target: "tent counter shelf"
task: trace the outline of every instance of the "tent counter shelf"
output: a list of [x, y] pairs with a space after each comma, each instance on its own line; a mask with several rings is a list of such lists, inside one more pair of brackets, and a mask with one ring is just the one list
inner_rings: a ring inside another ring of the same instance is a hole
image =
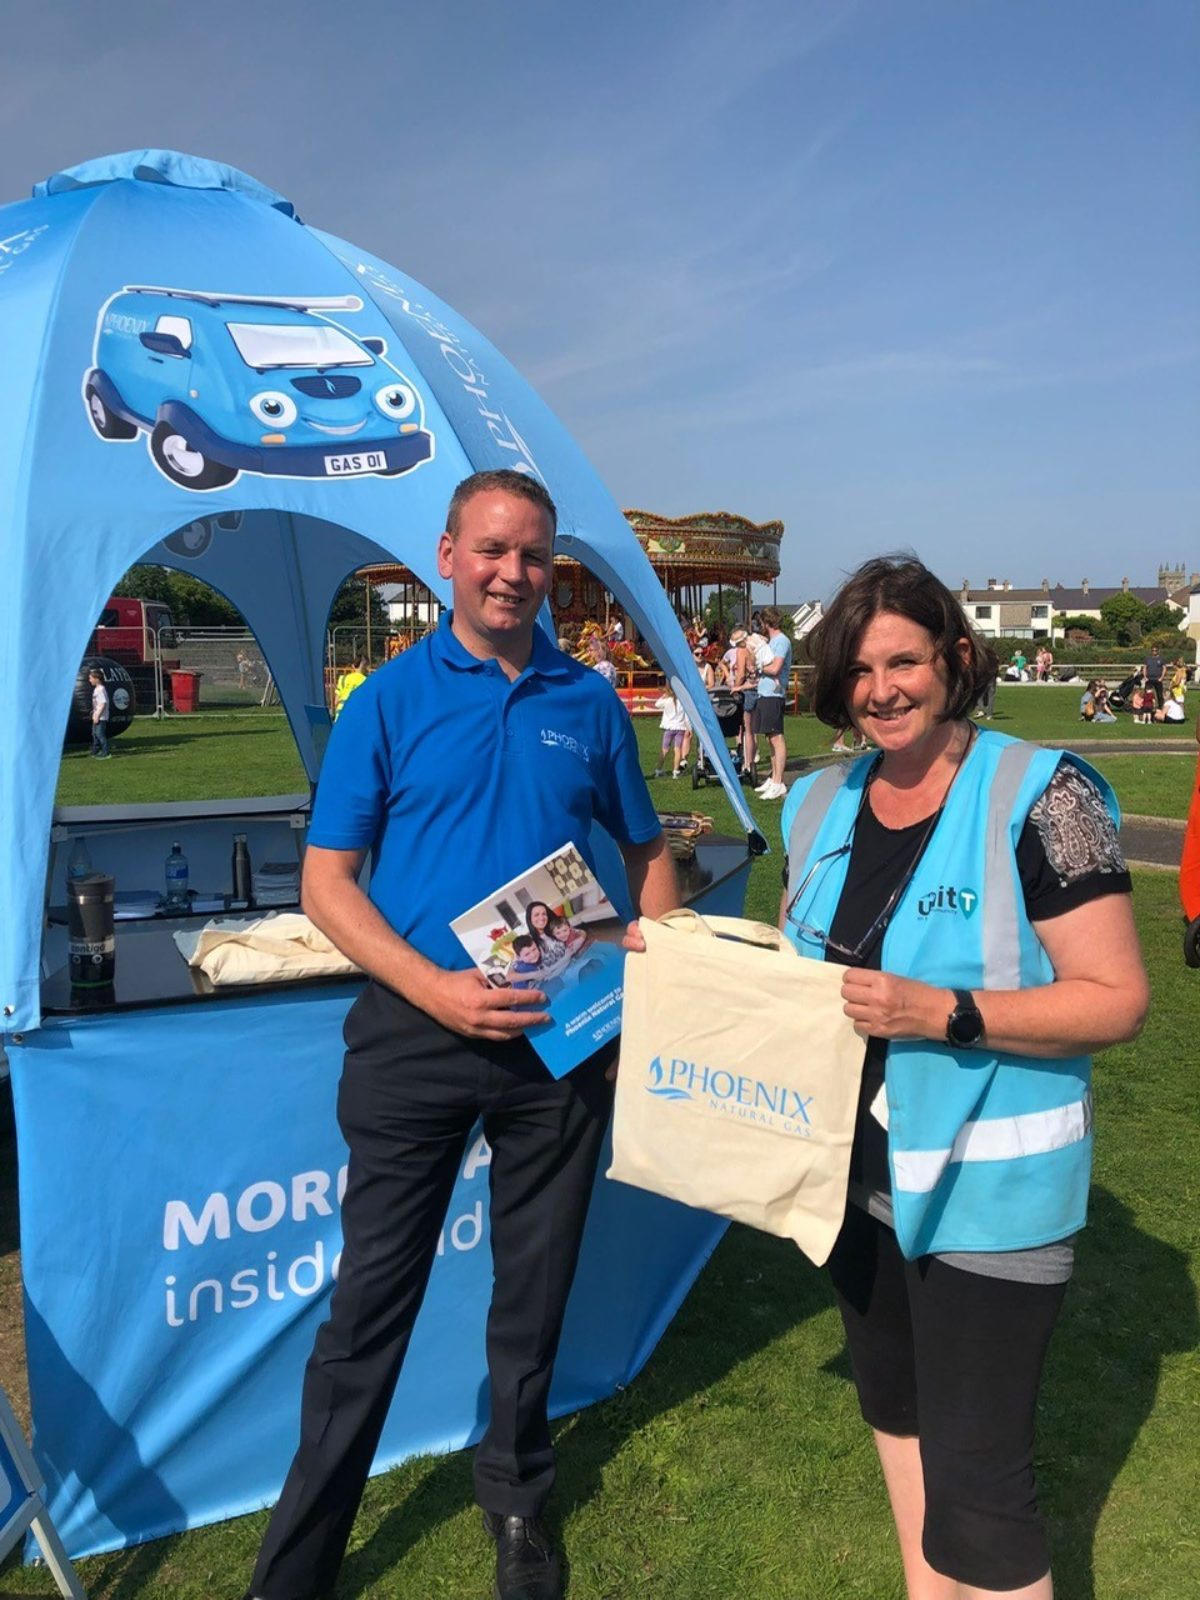
[[[272, 983], [214, 986], [203, 973], [188, 966], [173, 940], [177, 930], [194, 930], [213, 917], [239, 916], [248, 921], [271, 909], [296, 910], [297, 904], [249, 909], [227, 902], [233, 832], [245, 833], [252, 862], [293, 858], [300, 869], [309, 815], [307, 796], [288, 795], [243, 801], [184, 802], [124, 809], [115, 806], [59, 808], [55, 811], [42, 968], [42, 1017], [86, 1016], [92, 1020], [131, 1009], [217, 999], [246, 1003], [271, 993], [341, 985], [349, 994], [360, 986], [362, 979], [323, 975]], [[112, 875], [117, 886], [116, 959], [111, 999], [99, 1006], [71, 988], [68, 960], [67, 909], [60, 901], [72, 847], [81, 838], [86, 844], [92, 869]], [[740, 911], [750, 859], [744, 841], [709, 834], [697, 841], [694, 857], [676, 864], [684, 903], [702, 912], [733, 904]], [[152, 880], [162, 876], [164, 858], [177, 840], [188, 860], [195, 910], [173, 915], [162, 907]]]

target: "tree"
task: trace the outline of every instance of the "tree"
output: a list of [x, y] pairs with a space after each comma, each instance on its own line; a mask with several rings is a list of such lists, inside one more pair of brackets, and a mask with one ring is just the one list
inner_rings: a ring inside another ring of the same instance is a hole
[[1150, 608], [1134, 594], [1123, 591], [1112, 595], [1101, 604], [1100, 611], [1105, 624], [1120, 645], [1134, 645], [1140, 641], [1145, 630], [1145, 619]]
[[709, 593], [703, 608], [703, 619], [711, 638], [717, 629], [727, 639], [730, 631], [742, 621], [745, 601], [742, 589], [727, 587], [719, 587]]
[[174, 621], [181, 626], [212, 627], [246, 626], [243, 618], [233, 605], [209, 585], [192, 576], [163, 566], [141, 563], [129, 569], [114, 589], [114, 595], [157, 601], [169, 607]]
[[1066, 633], [1072, 631], [1084, 632], [1094, 639], [1100, 639], [1107, 636], [1108, 631], [1101, 619], [1088, 615], [1056, 615], [1053, 620], [1054, 633]]
[[1165, 601], [1161, 601], [1147, 607], [1146, 614], [1141, 623], [1144, 638], [1152, 633], [1171, 632], [1178, 632], [1185, 615]]
[[[334, 599], [327, 622], [327, 630], [338, 630], [333, 635], [335, 656], [338, 662], [369, 653], [374, 660], [383, 654], [390, 624], [376, 585], [352, 574], [341, 585]], [[371, 648], [367, 649], [368, 627], [367, 622], [369, 608]]]

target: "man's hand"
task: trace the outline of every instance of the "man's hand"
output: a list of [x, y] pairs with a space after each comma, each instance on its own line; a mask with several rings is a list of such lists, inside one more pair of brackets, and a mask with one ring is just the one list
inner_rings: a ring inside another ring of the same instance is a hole
[[635, 920], [628, 924], [626, 931], [621, 941], [622, 947], [627, 951], [637, 953], [644, 953], [646, 949], [645, 941], [640, 929], [639, 922]]
[[450, 971], [438, 969], [436, 976], [413, 1002], [449, 1030], [467, 1037], [501, 1041], [517, 1038], [526, 1028], [549, 1020], [548, 1012], [532, 1008], [546, 1005], [546, 995], [538, 989], [502, 989], [494, 987], [476, 971]]
[[843, 1009], [861, 1035], [887, 1039], [943, 1038], [946, 1020], [955, 1006], [950, 991], [888, 973], [851, 967], [845, 973], [842, 984]]

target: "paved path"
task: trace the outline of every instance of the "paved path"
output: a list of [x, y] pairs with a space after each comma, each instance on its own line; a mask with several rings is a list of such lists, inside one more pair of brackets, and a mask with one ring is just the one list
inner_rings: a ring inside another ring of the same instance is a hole
[[1130, 865], [1179, 870], [1185, 826], [1183, 821], [1130, 815], [1123, 818], [1120, 835], [1122, 849]]
[[1089, 757], [1112, 755], [1143, 754], [1189, 756], [1195, 759], [1197, 754], [1197, 741], [1190, 737], [1156, 738], [1152, 728], [1146, 728], [1147, 738], [1073, 739], [1066, 745], [1061, 741], [1040, 740], [1035, 742], [1045, 748], [1068, 748], [1077, 754]]

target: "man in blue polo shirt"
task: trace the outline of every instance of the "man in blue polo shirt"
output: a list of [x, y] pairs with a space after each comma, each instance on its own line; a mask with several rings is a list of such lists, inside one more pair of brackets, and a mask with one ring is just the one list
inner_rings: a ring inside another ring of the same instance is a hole
[[[310, 830], [302, 888], [306, 913], [371, 979], [347, 1017], [338, 1119], [350, 1150], [339, 1280], [305, 1375], [299, 1448], [263, 1544], [250, 1592], [263, 1600], [310, 1600], [331, 1592], [429, 1275], [447, 1206], [473, 1124], [480, 1115], [491, 1150], [491, 1230], [495, 1275], [487, 1332], [491, 1418], [474, 1463], [475, 1494], [497, 1548], [497, 1600], [559, 1600], [563, 1582], [558, 1555], [540, 1516], [555, 1476], [546, 1409], [554, 1359], [612, 1093], [609, 1049], [555, 1081], [523, 1034], [546, 1017], [543, 989], [491, 987], [474, 968], [448, 925], [457, 915], [570, 840], [589, 858], [592, 821], [601, 822], [621, 847], [629, 885], [605, 885], [615, 905], [653, 917], [679, 904], [673, 865], [643, 779], [629, 715], [603, 678], [559, 651], [535, 624], [551, 583], [556, 508], [541, 484], [519, 473], [478, 473], [458, 485], [438, 547], [438, 572], [452, 584], [453, 608], [433, 635], [371, 676], [347, 703], [329, 741]], [[368, 851], [374, 855], [369, 894], [357, 882]]]

